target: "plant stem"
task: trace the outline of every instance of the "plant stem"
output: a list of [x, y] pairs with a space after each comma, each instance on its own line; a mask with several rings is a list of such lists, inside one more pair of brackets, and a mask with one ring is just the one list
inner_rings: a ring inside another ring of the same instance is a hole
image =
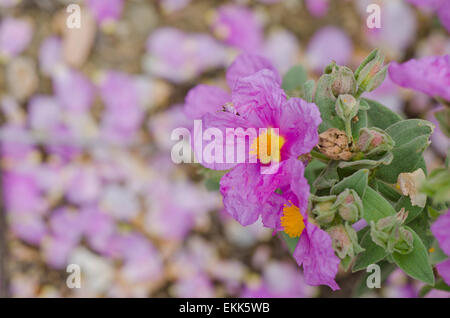
[[313, 158], [326, 162], [328, 162], [330, 159], [325, 155], [317, 151], [313, 150], [310, 153]]

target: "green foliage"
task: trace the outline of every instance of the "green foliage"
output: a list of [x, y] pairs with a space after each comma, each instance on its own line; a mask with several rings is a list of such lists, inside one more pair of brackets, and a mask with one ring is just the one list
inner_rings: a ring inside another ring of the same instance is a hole
[[[368, 228], [359, 232], [357, 242], [362, 248], [355, 258], [347, 256], [342, 259], [341, 264], [345, 270], [353, 264], [352, 271], [361, 271], [371, 264], [381, 264], [383, 278], [387, 277], [397, 266], [410, 276], [426, 283], [431, 287], [434, 283], [432, 265], [446, 257], [439, 248], [430, 231], [430, 217], [435, 217], [427, 211], [437, 211], [430, 206], [424, 208], [412, 205], [410, 198], [401, 194], [396, 184], [399, 173], [415, 171], [420, 168], [426, 173], [425, 161], [422, 154], [429, 144], [429, 139], [435, 126], [425, 120], [415, 119], [404, 120], [401, 116], [376, 101], [359, 97], [364, 91], [368, 91], [379, 85], [384, 77], [386, 69], [383, 65], [384, 58], [380, 51], [376, 50], [367, 57], [354, 74], [347, 68], [331, 63], [316, 83], [307, 79], [305, 70], [300, 66], [293, 67], [283, 78], [283, 87], [288, 95], [301, 97], [309, 102], [313, 100], [321, 112], [322, 122], [319, 128], [319, 134], [333, 128], [345, 132], [349, 141], [349, 148], [353, 155], [349, 160], [336, 160], [328, 157], [318, 149], [312, 152], [313, 159], [306, 168], [305, 175], [315, 195], [311, 197], [310, 208], [310, 215], [325, 230], [345, 222], [337, 211], [331, 222], [318, 222], [324, 215], [317, 213], [328, 198], [335, 198], [349, 189], [354, 190], [361, 199], [363, 208], [362, 217], [370, 224], [388, 216], [401, 215], [400, 211], [407, 211], [401, 221], [403, 230], [410, 231], [408, 253], [402, 254], [395, 251], [391, 254], [374, 242]], [[437, 202], [449, 197], [447, 184], [450, 180], [443, 170], [431, 174], [429, 179], [435, 182], [425, 184], [424, 189], [428, 195], [435, 194]], [[338, 116], [337, 109], [342, 117], [353, 97], [357, 100], [358, 109], [343, 119]], [[282, 235], [292, 254], [299, 239], [288, 237], [283, 231]], [[365, 276], [354, 295], [361, 295], [367, 291]], [[374, 143], [364, 135], [360, 135], [360, 131], [374, 131]], [[383, 136], [384, 140], [392, 141], [390, 145], [379, 144], [377, 136]], [[428, 247], [433, 247], [433, 253], [429, 254]]]
[[371, 220], [372, 221], [377, 221], [382, 218], [387, 217], [385, 216], [395, 215], [395, 210], [391, 204], [380, 194], [374, 190], [370, 186], [366, 190], [365, 194], [362, 199], [363, 201], [363, 209], [364, 207], [363, 217], [369, 224]]
[[386, 251], [381, 247], [373, 242], [370, 236], [369, 231], [362, 237], [360, 246], [366, 250], [359, 254], [353, 266], [352, 271], [355, 272], [364, 269], [371, 264], [375, 264], [379, 262], [384, 259], [387, 255]]
[[281, 233], [282, 237], [286, 243], [289, 250], [291, 254], [293, 254], [295, 250], [296, 246], [298, 242], [299, 238], [293, 238], [288, 235], [283, 231]]
[[394, 261], [404, 272], [413, 278], [421, 281], [433, 286], [435, 281], [432, 267], [429, 259], [427, 250], [425, 246], [419, 236], [410, 228], [408, 228], [413, 234], [414, 240], [413, 245], [414, 247], [412, 252], [408, 254], [404, 254], [394, 253], [392, 255]]
[[368, 181], [369, 170], [363, 169], [355, 173], [350, 176], [343, 179], [332, 187], [330, 193], [336, 195], [342, 192], [346, 189], [352, 189], [356, 191], [361, 198], [364, 196], [367, 187]]
[[389, 165], [378, 167], [376, 174], [377, 178], [390, 183], [395, 183], [399, 174], [403, 172], [410, 172], [414, 171], [419, 162], [422, 158], [422, 154], [429, 144], [429, 139], [434, 128], [432, 124], [426, 121], [417, 119], [411, 119], [398, 122], [386, 128], [386, 132], [392, 137], [395, 142], [395, 146], [392, 152], [394, 157], [392, 161]]
[[284, 76], [282, 82], [282, 87], [287, 93], [292, 92], [301, 88], [301, 87], [307, 80], [307, 73], [303, 66], [299, 65], [292, 67]]

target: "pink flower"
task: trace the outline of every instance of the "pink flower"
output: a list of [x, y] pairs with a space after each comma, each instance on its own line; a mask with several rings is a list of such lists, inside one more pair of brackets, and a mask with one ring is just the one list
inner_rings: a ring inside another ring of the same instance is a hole
[[79, 71], [70, 69], [63, 68], [54, 73], [53, 80], [53, 85], [55, 94], [62, 106], [68, 110], [75, 112], [87, 112], [93, 103], [94, 95], [94, 87], [90, 80]]
[[32, 26], [28, 21], [20, 19], [16, 19], [11, 17], [6, 17], [0, 24], [0, 57], [2, 56], [8, 58], [14, 57], [22, 52], [27, 47], [30, 42], [32, 38]]
[[[287, 98], [280, 86], [280, 76], [267, 61], [260, 57], [251, 55], [244, 55], [237, 58], [227, 73], [227, 80], [231, 88], [231, 103], [219, 112], [228, 95], [222, 91], [218, 94], [217, 89], [206, 86], [196, 87], [189, 94], [185, 105], [188, 114], [197, 115], [204, 114], [201, 118], [205, 129], [209, 127], [219, 129], [226, 135], [227, 128], [264, 128], [271, 127], [280, 129], [277, 134], [279, 149], [277, 153], [271, 153], [269, 160], [257, 152], [257, 163], [251, 163], [247, 161], [254, 154], [250, 151], [244, 163], [209, 164], [204, 161], [199, 161], [205, 166], [215, 169], [232, 169], [221, 178], [220, 187], [225, 210], [242, 225], [246, 226], [254, 223], [261, 217], [264, 225], [277, 231], [283, 229], [281, 218], [286, 209], [297, 211], [296, 219], [307, 218], [306, 212], [308, 203], [309, 186], [304, 176], [304, 164], [297, 158], [301, 155], [309, 153], [318, 141], [318, 126], [321, 122], [320, 114], [316, 105], [297, 98]], [[300, 239], [294, 254], [298, 264], [304, 266], [306, 282], [313, 285], [326, 284], [333, 289], [339, 289], [334, 279], [338, 269], [339, 259], [335, 254], [328, 234], [306, 221], [306, 230], [299, 233]], [[277, 170], [267, 174], [261, 172], [269, 162], [276, 163]], [[251, 145], [263, 135], [249, 141]], [[220, 97], [215, 105], [214, 96]], [[198, 144], [194, 148], [198, 154]]]
[[389, 67], [389, 75], [393, 82], [403, 87], [419, 91], [434, 97], [440, 97], [450, 101], [450, 55], [443, 56], [433, 56], [410, 60], [402, 64], [393, 61]]
[[124, 0], [87, 0], [87, 5], [100, 25], [105, 25], [105, 24], [117, 21], [121, 15], [123, 10]]
[[[373, 47], [379, 48], [389, 56], [400, 57], [404, 55], [408, 47], [413, 44], [416, 38], [418, 25], [415, 12], [409, 5], [401, 1], [393, 1], [385, 0], [380, 3], [382, 15], [381, 22], [383, 27], [379, 28], [364, 28], [368, 42]], [[361, 16], [365, 21], [367, 18], [367, 6], [372, 2], [368, 1], [358, 1]]]
[[313, 35], [308, 45], [306, 55], [309, 63], [315, 71], [321, 71], [333, 60], [340, 65], [344, 65], [348, 63], [351, 57], [353, 49], [353, 45], [349, 36], [339, 28], [329, 26], [322, 28]]
[[261, 24], [251, 10], [243, 6], [235, 5], [226, 5], [219, 8], [218, 9], [212, 24], [212, 29], [215, 34], [227, 44], [238, 48], [247, 52], [254, 52], [258, 50], [262, 47], [263, 35], [263, 29]]
[[319, 228], [312, 223], [306, 222], [306, 227], [304, 232], [301, 236], [294, 252], [294, 257], [299, 265], [303, 265], [305, 279], [307, 284], [312, 285], [317, 285], [326, 284], [333, 290], [340, 289], [334, 279], [338, 271], [340, 260], [334, 253], [330, 236], [324, 231]]
[[320, 17], [325, 16], [328, 12], [329, 4], [329, 0], [306, 0], [306, 6], [308, 10], [312, 15], [316, 17]]
[[450, 32], [450, 2], [447, 0], [407, 0], [411, 3], [419, 7], [430, 9], [436, 12], [443, 26]]
[[277, 298], [281, 297], [290, 298], [299, 298], [308, 296], [308, 287], [305, 283], [303, 275], [299, 272], [297, 268], [289, 263], [271, 262], [264, 267], [262, 282], [258, 285], [254, 286], [250, 285], [246, 286], [241, 296], [244, 298]]
[[46, 38], [43, 42], [40, 47], [39, 54], [39, 65], [42, 72], [46, 75], [52, 75], [55, 71], [58, 65], [62, 64], [63, 59], [62, 58], [62, 42], [60, 38], [53, 36]]
[[[187, 113], [196, 116], [202, 115], [204, 128], [211, 127], [217, 128], [223, 131], [226, 137], [226, 128], [279, 128], [279, 148], [279, 153], [274, 155], [280, 164], [278, 172], [273, 174], [261, 174], [260, 169], [269, 163], [256, 152], [257, 163], [226, 163], [226, 159], [220, 163], [203, 160], [201, 164], [214, 169], [225, 169], [234, 168], [221, 179], [221, 192], [223, 196], [226, 210], [243, 225], [248, 225], [254, 223], [262, 213], [267, 203], [271, 202], [281, 212], [284, 203], [274, 191], [281, 187], [285, 187], [286, 193], [295, 193], [293, 200], [301, 201], [300, 209], [305, 210], [309, 188], [303, 176], [303, 163], [296, 158], [310, 151], [318, 141], [318, 135], [317, 128], [321, 121], [320, 114], [316, 105], [297, 98], [292, 98], [288, 100], [280, 86], [280, 76], [270, 69], [264, 68], [269, 62], [260, 57], [251, 55], [243, 55], [237, 58], [227, 73], [227, 79], [232, 88], [231, 101], [236, 112], [227, 111], [217, 112], [229, 98], [225, 92], [209, 86], [203, 86], [195, 87], [188, 95], [185, 107]], [[268, 222], [269, 217], [263, 216], [263, 220], [270, 223], [270, 227], [276, 228], [278, 222]], [[256, 153], [245, 154], [247, 159]], [[251, 144], [257, 142], [257, 138], [249, 141]], [[198, 154], [198, 145], [194, 148]]]
[[133, 137], [140, 126], [143, 118], [143, 112], [140, 105], [139, 96], [136, 83], [133, 77], [127, 74], [116, 71], [109, 71], [105, 73], [99, 86], [100, 94], [105, 106], [105, 112], [102, 118], [102, 126], [104, 135], [108, 140], [120, 142], [124, 142]]
[[264, 56], [268, 58], [277, 68], [282, 74], [286, 73], [289, 69], [291, 67], [298, 62], [299, 52], [299, 43], [295, 35], [288, 31], [282, 29], [271, 32], [267, 38], [264, 44]]
[[158, 29], [151, 34], [147, 41], [147, 49], [148, 55], [145, 61], [145, 68], [153, 75], [159, 76], [176, 83], [181, 83], [192, 79], [207, 70], [218, 67], [222, 67], [225, 63], [226, 59], [226, 55], [225, 48], [217, 41], [212, 37], [206, 34], [196, 33], [186, 33], [174, 28], [165, 27]]
[[[441, 215], [431, 226], [431, 231], [438, 241], [440, 247], [444, 253], [450, 256], [450, 209], [445, 214]], [[450, 259], [448, 259], [436, 265], [437, 270], [447, 284], [450, 284]]]

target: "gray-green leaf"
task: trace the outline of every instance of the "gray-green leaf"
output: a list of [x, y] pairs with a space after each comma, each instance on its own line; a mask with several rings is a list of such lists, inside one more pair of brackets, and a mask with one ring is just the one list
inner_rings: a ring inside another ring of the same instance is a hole
[[382, 218], [387, 216], [394, 215], [396, 212], [389, 202], [385, 199], [377, 192], [370, 187], [367, 187], [364, 195], [362, 199], [363, 201], [363, 209], [364, 207], [363, 217], [369, 224], [371, 220], [372, 221], [377, 221]]
[[410, 227], [405, 227], [412, 232], [414, 239], [413, 246], [413, 250], [410, 254], [405, 254], [393, 253], [392, 256], [396, 264], [407, 274], [413, 278], [421, 281], [433, 286], [435, 282], [433, 271], [429, 260], [427, 251], [425, 246], [418, 235]]

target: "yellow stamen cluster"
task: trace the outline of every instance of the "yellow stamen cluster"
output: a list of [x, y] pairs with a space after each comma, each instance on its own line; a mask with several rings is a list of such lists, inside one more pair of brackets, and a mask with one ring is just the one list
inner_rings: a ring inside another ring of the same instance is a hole
[[268, 129], [267, 131], [261, 134], [256, 138], [253, 141], [250, 147], [250, 155], [256, 155], [260, 162], [264, 164], [267, 164], [271, 162], [280, 162], [281, 158], [281, 149], [285, 142], [285, 139], [277, 134], [273, 129]]
[[286, 234], [293, 238], [298, 237], [301, 235], [305, 227], [303, 216], [302, 216], [298, 207], [291, 203], [289, 207], [286, 203], [283, 209], [283, 213], [280, 219], [281, 220], [281, 224]]

